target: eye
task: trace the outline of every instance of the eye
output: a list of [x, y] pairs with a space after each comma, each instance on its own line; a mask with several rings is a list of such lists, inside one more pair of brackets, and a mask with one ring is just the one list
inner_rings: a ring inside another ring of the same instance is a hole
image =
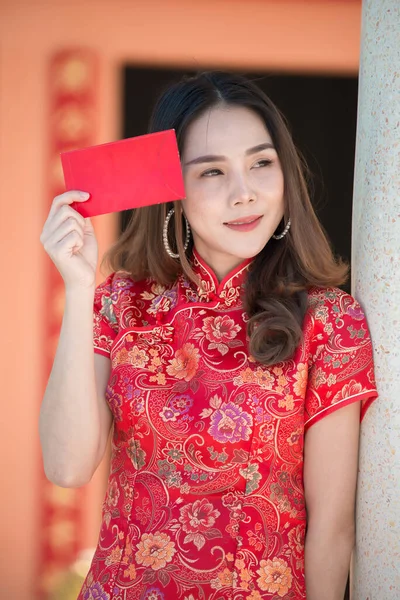
[[216, 175], [222, 174], [222, 171], [218, 169], [211, 169], [206, 171], [201, 174], [201, 177], [212, 177]]
[[258, 168], [268, 166], [272, 164], [272, 160], [266, 159], [258, 160], [256, 164], [255, 162], [254, 168]]

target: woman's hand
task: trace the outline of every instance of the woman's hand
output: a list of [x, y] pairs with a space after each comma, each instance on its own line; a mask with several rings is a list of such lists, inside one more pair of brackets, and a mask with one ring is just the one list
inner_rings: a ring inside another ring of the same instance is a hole
[[98, 247], [93, 227], [89, 218], [85, 218], [69, 205], [74, 202], [83, 202], [89, 198], [89, 194], [78, 191], [69, 191], [54, 198], [40, 238], [41, 243], [60, 273], [64, 281], [66, 288], [89, 288], [94, 286], [98, 256]]

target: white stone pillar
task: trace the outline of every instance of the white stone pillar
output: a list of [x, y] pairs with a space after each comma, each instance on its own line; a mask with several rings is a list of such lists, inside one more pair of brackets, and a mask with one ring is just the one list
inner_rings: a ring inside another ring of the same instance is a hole
[[400, 0], [363, 0], [360, 71], [352, 243], [352, 293], [359, 301], [366, 312], [374, 347], [375, 367], [379, 397], [369, 409], [362, 426], [360, 454], [360, 470], [357, 500], [357, 527], [356, 550], [353, 558], [351, 594], [352, 600], [400, 600]]

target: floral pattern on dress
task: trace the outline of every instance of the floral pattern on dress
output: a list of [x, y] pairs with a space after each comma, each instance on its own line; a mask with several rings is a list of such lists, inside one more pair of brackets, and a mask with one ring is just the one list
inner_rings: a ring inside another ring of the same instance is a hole
[[219, 284], [212, 270], [195, 253], [192, 264], [202, 286], [198, 288], [182, 276], [169, 288], [150, 280], [133, 282], [125, 272], [112, 273], [96, 290], [94, 312], [94, 351], [111, 358], [111, 374], [105, 397], [114, 416], [110, 473], [97, 549], [78, 600], [279, 600], [305, 599], [304, 548], [306, 521], [303, 481], [303, 453], [305, 432], [313, 423], [350, 402], [362, 401], [362, 417], [376, 395], [371, 344], [364, 313], [354, 298], [337, 288], [311, 288], [308, 295], [308, 307], [303, 324], [303, 340], [290, 360], [268, 367], [256, 362], [249, 353], [242, 297], [250, 260], [243, 263]]

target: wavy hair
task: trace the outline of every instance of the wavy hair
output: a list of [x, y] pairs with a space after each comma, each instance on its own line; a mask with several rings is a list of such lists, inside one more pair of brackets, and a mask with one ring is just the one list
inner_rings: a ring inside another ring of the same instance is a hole
[[[290, 232], [281, 240], [270, 239], [263, 249], [253, 260], [245, 286], [244, 307], [248, 315], [249, 351], [256, 360], [268, 366], [290, 359], [302, 339], [302, 324], [307, 308], [308, 290], [313, 287], [332, 287], [341, 285], [347, 281], [349, 267], [342, 259], [334, 256], [329, 240], [314, 211], [307, 188], [307, 166], [296, 148], [284, 118], [268, 96], [253, 82], [238, 74], [216, 71], [207, 71], [173, 84], [164, 91], [154, 107], [148, 131], [155, 132], [175, 128], [179, 150], [182, 156], [188, 126], [206, 111], [220, 104], [246, 107], [259, 115], [265, 124], [277, 151], [284, 177], [284, 217], [277, 232], [281, 231], [287, 219], [291, 218]], [[126, 270], [135, 281], [150, 277], [165, 285], [171, 285], [182, 272], [191, 280], [198, 283], [190, 263], [193, 243], [184, 251], [184, 227], [180, 202], [136, 208], [126, 229], [104, 257], [111, 270]], [[171, 259], [165, 251], [162, 239], [162, 229], [167, 212], [173, 205], [176, 212], [170, 222], [169, 233], [170, 246], [179, 253], [179, 260]]]

